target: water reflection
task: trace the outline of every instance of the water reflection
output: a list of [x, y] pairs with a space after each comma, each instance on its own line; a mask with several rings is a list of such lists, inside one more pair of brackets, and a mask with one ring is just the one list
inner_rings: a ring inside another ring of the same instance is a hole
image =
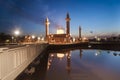
[[71, 53], [70, 52], [72, 51], [68, 50], [70, 51], [65, 52], [67, 51], [64, 52], [64, 51], [60, 53], [61, 52], [57, 53], [51, 53], [49, 54], [48, 65], [48, 70], [49, 70], [52, 62], [54, 58], [58, 58], [59, 60], [63, 60], [61, 59], [66, 58], [66, 69], [68, 74], [70, 74], [71, 70]]
[[[120, 71], [120, 63], [119, 65], [120, 57], [120, 51], [101, 50], [82, 49], [70, 50], [69, 49], [67, 50], [49, 51], [44, 54], [47, 54], [43, 56], [39, 56], [18, 78], [15, 79], [18, 80], [59, 80], [57, 79], [62, 80], [119, 80], [120, 76], [119, 77]], [[114, 57], [115, 56], [117, 57]]]
[[95, 54], [95, 56], [97, 56], [101, 54], [101, 50], [97, 50]]
[[120, 53], [114, 52], [113, 55], [116, 56], [120, 56]]
[[67, 65], [66, 68], [69, 75], [71, 71], [71, 55], [69, 50], [66, 54], [67, 58]]
[[[114, 80], [112, 79], [118, 80], [116, 79], [120, 78], [118, 73], [120, 73], [120, 71], [118, 67], [120, 67], [120, 63], [118, 66], [116, 60], [116, 59], [111, 56], [116, 51], [99, 50], [92, 50], [82, 49], [78, 49], [76, 50], [67, 50], [62, 52], [62, 51], [58, 53], [55, 51], [57, 53], [48, 53], [53, 56], [52, 57], [54, 56], [54, 60], [51, 60], [54, 62], [51, 62], [51, 68], [55, 68], [55, 70], [55, 71], [54, 70], [54, 69], [49, 69], [48, 73], [46, 77], [48, 78], [46, 79], [52, 80], [56, 80], [57, 78], [52, 75], [55, 75], [62, 80], [67, 80], [65, 79], [74, 80], [81, 80], [79, 79], [88, 80]], [[78, 60], [78, 54], [79, 52], [79, 56], [80, 60]], [[55, 65], [52, 64], [55, 64], [55, 62], [60, 64]], [[116, 55], [119, 55], [119, 51], [117, 52], [118, 54]], [[54, 74], [55, 73], [53, 72], [57, 72], [59, 73]], [[66, 65], [66, 67], [62, 66], [65, 65]], [[109, 79], [109, 75], [111, 76]], [[111, 55], [108, 55], [109, 53]], [[50, 78], [53, 77], [55, 78]], [[108, 54], [106, 54], [107, 52]], [[83, 57], [84, 55], [84, 59]], [[99, 57], [96, 57], [97, 56]], [[119, 59], [120, 61], [120, 58]], [[60, 63], [59, 62], [60, 60]]]
[[47, 68], [48, 64], [47, 65], [48, 61], [48, 54], [46, 53], [45, 55], [41, 55], [37, 58], [24, 70], [15, 80], [45, 80], [46, 72], [47, 72]]
[[82, 54], [83, 56], [82, 52], [82, 49], [80, 49], [80, 59], [82, 59]]
[[114, 56], [117, 56], [117, 53], [113, 53]]
[[61, 59], [64, 57], [64, 53], [56, 53], [58, 58]]
[[112, 51], [108, 50], [107, 52], [108, 54], [112, 54], [114, 56], [120, 56], [120, 51]]

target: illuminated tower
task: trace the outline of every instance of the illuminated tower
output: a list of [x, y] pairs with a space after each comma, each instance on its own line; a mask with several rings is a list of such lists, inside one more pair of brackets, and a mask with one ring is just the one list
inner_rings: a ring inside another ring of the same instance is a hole
[[70, 20], [71, 20], [69, 16], [69, 13], [67, 13], [66, 20], [66, 34], [69, 35], [70, 35]]
[[46, 30], [46, 40], [48, 38], [49, 32], [49, 25], [50, 23], [48, 18], [47, 17], [45, 22]]

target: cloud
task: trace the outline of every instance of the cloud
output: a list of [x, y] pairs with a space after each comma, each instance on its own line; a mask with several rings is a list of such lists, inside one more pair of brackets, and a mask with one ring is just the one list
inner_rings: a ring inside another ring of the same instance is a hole
[[0, 1], [1, 4], [2, 2], [2, 7], [4, 7], [9, 13], [10, 14], [12, 15], [10, 16], [19, 16], [15, 18], [21, 18], [21, 17], [32, 22], [37, 23], [35, 24], [40, 24], [44, 25], [44, 21], [46, 17], [44, 16], [48, 16], [51, 15], [51, 10], [49, 10], [49, 6], [47, 5], [42, 4], [41, 1], [37, 0], [38, 1], [26, 0], [10, 0], [6, 1], [2, 0], [3, 1]]

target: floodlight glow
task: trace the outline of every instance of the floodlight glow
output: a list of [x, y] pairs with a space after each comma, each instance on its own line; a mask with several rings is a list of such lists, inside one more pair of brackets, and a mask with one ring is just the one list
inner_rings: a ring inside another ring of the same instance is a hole
[[15, 30], [14, 33], [17, 37], [20, 33], [20, 31], [19, 30]]

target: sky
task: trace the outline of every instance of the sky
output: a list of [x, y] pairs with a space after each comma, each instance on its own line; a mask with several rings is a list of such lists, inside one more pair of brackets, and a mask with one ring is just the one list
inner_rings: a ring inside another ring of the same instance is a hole
[[70, 24], [70, 29], [71, 35], [78, 36], [78, 29], [80, 25], [82, 29], [82, 36], [102, 35], [109, 35], [120, 34], [120, 0], [0, 0], [0, 32], [10, 33], [11, 34], [13, 33], [15, 29], [19, 29], [21, 31], [21, 35], [24, 34], [44, 35], [45, 33], [45, 21], [46, 17], [48, 17], [50, 21], [50, 33], [56, 33], [56, 29], [59, 27], [66, 28], [66, 22], [65, 20], [67, 12], [69, 13], [71, 19]]

